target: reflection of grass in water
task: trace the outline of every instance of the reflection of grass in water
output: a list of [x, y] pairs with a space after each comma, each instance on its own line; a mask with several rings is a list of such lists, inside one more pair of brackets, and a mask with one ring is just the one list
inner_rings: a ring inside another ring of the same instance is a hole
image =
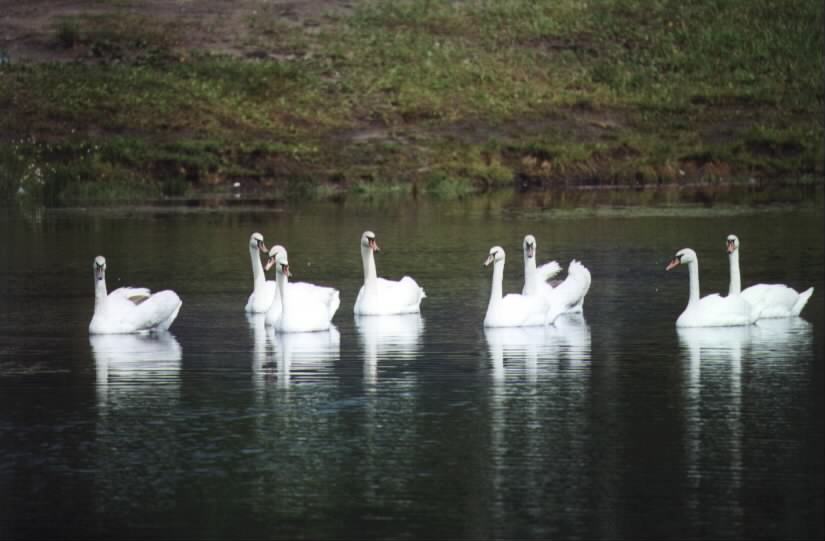
[[796, 184], [792, 185], [747, 186], [709, 185], [681, 188], [665, 187], [641, 190], [625, 189], [605, 189], [550, 191], [512, 195], [508, 198], [484, 199], [487, 205], [484, 211], [498, 213], [516, 212], [529, 219], [583, 218], [597, 216], [693, 216], [727, 214], [743, 214], [792, 208], [817, 208], [823, 206], [823, 186], [818, 184]]

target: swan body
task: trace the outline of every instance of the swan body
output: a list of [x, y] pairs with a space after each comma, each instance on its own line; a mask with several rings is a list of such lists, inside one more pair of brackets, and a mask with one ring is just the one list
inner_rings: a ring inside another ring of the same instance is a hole
[[493, 274], [490, 298], [484, 320], [484, 327], [517, 327], [543, 325], [549, 322], [547, 317], [550, 306], [545, 297], [516, 294], [502, 295], [503, 272], [505, 261], [505, 252], [500, 246], [493, 246], [490, 251], [487, 259], [483, 265], [488, 266], [493, 263]]
[[714, 327], [748, 325], [755, 322], [759, 314], [741, 295], [730, 295], [723, 297], [718, 294], [713, 294], [700, 298], [698, 266], [698, 257], [692, 249], [686, 248], [679, 251], [665, 269], [670, 270], [681, 264], [688, 264], [690, 283], [690, 293], [688, 305], [676, 321], [676, 327]]
[[276, 279], [282, 306], [280, 316], [271, 322], [276, 332], [284, 333], [325, 331], [330, 328], [332, 318], [339, 305], [330, 297], [326, 303], [313, 296], [299, 297], [288, 287], [289, 267], [286, 250], [276, 252], [267, 264], [267, 268], [276, 266]]
[[361, 253], [364, 272], [364, 283], [359, 291], [354, 307], [354, 314], [359, 315], [386, 315], [416, 313], [420, 313], [420, 305], [426, 294], [413, 278], [405, 276], [398, 281], [378, 278], [373, 253], [380, 250], [376, 242], [374, 233], [366, 230], [361, 237]]
[[[287, 281], [285, 285], [292, 299], [313, 299], [313, 302], [319, 303], [326, 306], [331, 320], [340, 305], [340, 295], [339, 290], [331, 287], [321, 286], [305, 282], [291, 282]], [[266, 325], [273, 326], [280, 317], [282, 309], [282, 302], [280, 292], [276, 289], [275, 295], [270, 307], [266, 313], [265, 321]], [[281, 252], [286, 253], [286, 248], [280, 245], [274, 245], [269, 252], [269, 259], [265, 270], [269, 270], [275, 262], [277, 253]]]
[[741, 282], [739, 262], [739, 238], [735, 235], [728, 235], [727, 240], [727, 248], [730, 265], [730, 280], [729, 295], [739, 294], [760, 312], [759, 319], [794, 317], [799, 315], [813, 293], [815, 288], [811, 287], [801, 293], [784, 284], [756, 284], [741, 291]]
[[277, 286], [275, 282], [266, 280], [264, 271], [260, 256], [260, 252], [267, 253], [267, 249], [264, 243], [263, 237], [260, 233], [256, 232], [250, 236], [249, 243], [249, 252], [252, 266], [253, 276], [253, 291], [250, 295], [246, 304], [245, 309], [246, 313], [264, 313], [268, 311], [274, 299], [277, 290]]
[[551, 323], [562, 313], [581, 313], [583, 309], [583, 302], [591, 283], [591, 276], [589, 270], [580, 262], [573, 260], [569, 265], [567, 278], [554, 287], [547, 281], [561, 271], [561, 266], [554, 260], [537, 268], [536, 262], [536, 241], [534, 235], [527, 235], [523, 242], [525, 283], [522, 291], [523, 295], [545, 297], [552, 307], [549, 319]]
[[93, 266], [95, 281], [95, 302], [94, 313], [88, 329], [91, 334], [122, 334], [160, 332], [168, 330], [178, 314], [182, 301], [176, 293], [168, 289], [152, 294], [148, 288], [121, 287], [108, 294], [105, 279], [106, 259], [102, 256], [96, 256]]

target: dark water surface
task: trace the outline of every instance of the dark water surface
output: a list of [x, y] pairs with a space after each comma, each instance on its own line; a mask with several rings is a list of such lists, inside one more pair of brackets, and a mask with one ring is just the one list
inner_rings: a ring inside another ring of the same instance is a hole
[[[536, 200], [345, 204], [199, 210], [129, 208], [49, 211], [0, 219], [0, 538], [653, 538], [823, 539], [823, 296], [825, 292], [824, 214], [821, 188], [791, 204], [764, 206], [647, 204], [643, 209], [617, 205], [558, 208], [548, 199]], [[481, 266], [492, 244], [506, 249], [505, 292], [521, 291], [521, 240], [527, 232], [537, 236], [539, 261], [580, 259], [594, 278], [582, 318], [568, 317], [551, 328], [485, 331], [481, 325], [490, 290], [491, 271]], [[689, 297], [687, 269], [663, 270], [675, 250], [691, 246], [699, 255], [702, 294], [728, 291], [725, 236], [740, 236], [743, 286], [766, 281], [817, 289], [800, 319], [763, 322], [751, 328], [678, 331], [673, 324]], [[243, 311], [252, 281], [246, 241], [254, 230], [288, 247], [293, 278], [340, 288], [342, 303], [329, 334], [277, 336]], [[176, 290], [184, 302], [169, 336], [88, 336], [93, 306], [92, 259], [99, 254], [107, 256], [109, 289], [124, 285]], [[355, 320], [351, 310], [363, 277], [357, 241], [365, 228], [376, 232], [382, 249], [376, 260], [380, 277], [414, 276], [427, 292], [421, 316]]]

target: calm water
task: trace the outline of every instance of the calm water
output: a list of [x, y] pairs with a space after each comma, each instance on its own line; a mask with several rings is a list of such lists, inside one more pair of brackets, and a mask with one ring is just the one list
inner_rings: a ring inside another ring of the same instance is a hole
[[[547, 195], [452, 203], [350, 204], [218, 209], [106, 209], [48, 211], [21, 217], [0, 214], [0, 531], [0, 538], [669, 538], [823, 538], [823, 351], [825, 272], [822, 189], [784, 205], [762, 207], [703, 204], [673, 207], [664, 202], [636, 210], [614, 205], [560, 210]], [[539, 261], [580, 259], [593, 273], [583, 318], [568, 317], [551, 328], [485, 331], [481, 324], [489, 295], [491, 271], [481, 265], [492, 244], [506, 249], [505, 292], [522, 288], [521, 241], [527, 232], [537, 236]], [[802, 318], [761, 324], [753, 328], [678, 331], [673, 324], [689, 297], [687, 269], [663, 270], [675, 250], [689, 246], [699, 253], [702, 294], [727, 290], [726, 236], [740, 236], [743, 283], [776, 282], [817, 289]], [[338, 287], [342, 300], [333, 332], [277, 337], [242, 311], [252, 284], [246, 241], [255, 230], [288, 247], [293, 278]], [[99, 253], [108, 257], [108, 286], [129, 285], [176, 289], [184, 305], [168, 336], [88, 336], [93, 304], [92, 258]], [[362, 276], [358, 240], [367, 227], [378, 234], [378, 275], [394, 278], [410, 273], [427, 291], [421, 316], [355, 320], [351, 311]]]

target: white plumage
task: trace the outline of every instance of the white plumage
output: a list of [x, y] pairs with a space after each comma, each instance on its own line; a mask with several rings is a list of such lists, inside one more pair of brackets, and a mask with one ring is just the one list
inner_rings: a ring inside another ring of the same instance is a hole
[[675, 256], [665, 269], [669, 270], [681, 264], [687, 264], [689, 269], [690, 287], [690, 293], [688, 305], [676, 321], [677, 327], [708, 327], [749, 325], [755, 322], [759, 313], [740, 295], [729, 295], [723, 298], [718, 294], [712, 294], [700, 299], [698, 258], [692, 249], [686, 248], [677, 252]]
[[576, 260], [571, 261], [566, 279], [554, 286], [546, 281], [561, 272], [560, 266], [555, 260], [538, 267], [536, 263], [537, 251], [537, 244], [534, 235], [526, 235], [523, 242], [525, 283], [522, 291], [522, 295], [535, 296], [543, 296], [552, 307], [548, 318], [551, 324], [562, 313], [581, 313], [583, 309], [583, 302], [591, 284], [591, 276], [589, 270], [582, 264]]
[[420, 305], [426, 294], [413, 278], [406, 276], [397, 281], [379, 278], [377, 274], [374, 256], [374, 252], [380, 250], [373, 232], [367, 231], [362, 234], [360, 246], [364, 273], [364, 283], [360, 289], [354, 305], [354, 314], [359, 315], [388, 315], [420, 312]]
[[[330, 321], [340, 306], [340, 294], [338, 289], [304, 282], [291, 282], [287, 280], [285, 286], [294, 302], [304, 299], [312, 299], [312, 302], [325, 307], [328, 309]], [[277, 289], [272, 303], [266, 314], [265, 324], [273, 326], [280, 317], [283, 305], [279, 289]], [[269, 250], [269, 258], [265, 269], [269, 270], [275, 263], [277, 254], [281, 252], [287, 253], [285, 247], [276, 245]]]
[[813, 293], [815, 288], [811, 287], [801, 293], [784, 284], [756, 284], [741, 291], [741, 282], [739, 260], [739, 249], [740, 243], [737, 235], [728, 235], [727, 240], [727, 250], [729, 255], [730, 271], [730, 281], [729, 294], [739, 294], [758, 311], [760, 319], [792, 317], [799, 315]]
[[281, 314], [272, 320], [271, 324], [277, 332], [305, 332], [324, 331], [330, 329], [331, 321], [340, 302], [337, 295], [331, 296], [324, 300], [312, 295], [299, 297], [297, 292], [288, 287], [289, 267], [287, 252], [283, 251], [276, 251], [267, 264], [267, 269], [274, 265], [276, 269], [276, 278], [281, 304]]
[[517, 294], [511, 294], [503, 295], [503, 271], [505, 263], [505, 251], [499, 246], [495, 246], [490, 249], [488, 257], [483, 265], [488, 266], [493, 263], [493, 273], [490, 298], [484, 320], [484, 327], [514, 327], [543, 325], [548, 323], [548, 313], [550, 306], [545, 297], [540, 295], [532, 296]]
[[174, 291], [166, 290], [152, 294], [148, 288], [121, 287], [108, 294], [105, 281], [106, 259], [102, 256], [97, 256], [93, 264], [95, 283], [95, 302], [94, 313], [88, 329], [91, 334], [122, 334], [167, 331], [179, 313], [182, 302]]
[[260, 256], [260, 252], [267, 253], [267, 249], [265, 245], [263, 236], [260, 233], [256, 232], [250, 236], [249, 243], [249, 252], [252, 266], [253, 278], [253, 291], [250, 295], [246, 304], [245, 309], [246, 313], [264, 313], [268, 311], [276, 294], [277, 286], [275, 282], [266, 280], [264, 271]]

